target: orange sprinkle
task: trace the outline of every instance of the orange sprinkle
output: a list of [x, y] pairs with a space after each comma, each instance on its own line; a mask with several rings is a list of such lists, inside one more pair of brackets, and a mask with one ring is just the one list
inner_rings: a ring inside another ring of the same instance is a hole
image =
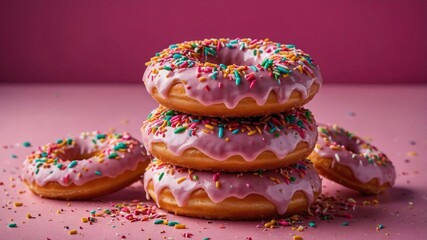
[[78, 233], [77, 230], [71, 230], [67, 233], [70, 235], [74, 235]]
[[181, 177], [181, 178], [177, 180], [178, 185], [179, 184], [186, 180], [186, 177]]
[[205, 127], [211, 130], [214, 130], [214, 126], [207, 124], [205, 124]]
[[184, 224], [177, 224], [173, 227], [176, 229], [185, 229], [186, 227], [186, 225]]
[[21, 202], [15, 202], [14, 205], [15, 207], [19, 207], [23, 206], [23, 203]]
[[221, 182], [217, 181], [215, 183], [216, 188], [219, 189], [220, 187], [220, 183]]
[[200, 77], [199, 80], [201, 82], [203, 82], [207, 80], [207, 78], [205, 77]]

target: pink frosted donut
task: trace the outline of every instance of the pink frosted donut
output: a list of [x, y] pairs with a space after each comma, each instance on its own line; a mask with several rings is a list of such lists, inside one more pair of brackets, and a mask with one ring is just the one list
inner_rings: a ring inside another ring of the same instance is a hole
[[368, 194], [376, 194], [384, 191], [393, 186], [396, 176], [395, 169], [392, 163], [387, 156], [376, 148], [359, 137], [335, 125], [330, 126], [322, 124], [318, 125], [319, 137], [315, 149], [309, 158], [313, 163], [320, 174], [332, 180], [352, 189]]
[[58, 199], [84, 199], [98, 196], [116, 191], [138, 180], [143, 173], [149, 162], [145, 149], [138, 141], [131, 137], [128, 133], [118, 134], [95, 132], [82, 133], [79, 138], [71, 138], [61, 139], [56, 142], [41, 147], [26, 158], [23, 164], [22, 179], [34, 193], [42, 197]]
[[176, 214], [202, 218], [219, 219], [263, 219], [285, 215], [291, 215], [307, 210], [312, 203], [316, 200], [321, 191], [321, 180], [310, 161], [306, 160], [300, 161], [296, 164], [283, 168], [266, 171], [262, 171], [242, 173], [234, 173], [198, 171], [165, 164], [156, 159], [148, 166], [144, 176], [144, 185], [148, 199], [150, 195], [159, 207]]
[[317, 138], [316, 123], [310, 111], [301, 107], [285, 112], [256, 117], [225, 118], [197, 116], [174, 111], [161, 106], [151, 113], [143, 124], [141, 131], [144, 145], [152, 155], [167, 163], [200, 170], [247, 171], [262, 169], [272, 169], [285, 166], [306, 158], [314, 148]]
[[171, 109], [192, 114], [215, 116], [255, 116], [286, 111], [292, 108], [301, 106], [310, 101], [318, 91], [323, 81], [318, 67], [313, 61], [309, 55], [292, 45], [275, 43], [267, 39], [263, 40], [244, 38], [246, 39], [206, 39], [202, 41], [189, 41], [172, 45], [157, 54], [146, 64], [147, 68], [143, 76], [143, 80], [148, 91], [159, 103]]

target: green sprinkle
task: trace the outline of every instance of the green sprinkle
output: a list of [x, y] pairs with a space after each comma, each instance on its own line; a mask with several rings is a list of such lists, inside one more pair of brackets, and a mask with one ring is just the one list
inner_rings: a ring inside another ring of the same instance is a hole
[[64, 141], [62, 139], [58, 139], [56, 142], [58, 144], [60, 144]]
[[194, 180], [198, 180], [198, 176], [196, 175], [192, 175], [192, 179]]
[[210, 240], [210, 238], [208, 237], [206, 238], [202, 239], [204, 240]]
[[348, 226], [349, 224], [349, 222], [344, 222], [340, 225], [343, 226]]
[[28, 141], [24, 141], [26, 142], [23, 142], [23, 146], [26, 147], [30, 147], [31, 145], [32, 144]]
[[168, 222], [168, 226], [172, 226], [172, 227], [180, 223], [176, 221], [170, 221], [172, 222]]
[[123, 142], [119, 142], [113, 149], [116, 151], [122, 149], [127, 149], [127, 144]]
[[105, 209], [104, 212], [105, 213], [109, 215], [111, 214], [111, 210], [109, 209]]
[[186, 127], [182, 126], [180, 127], [179, 127], [176, 129], [174, 131], [175, 134], [181, 133], [185, 131], [186, 129]]
[[250, 67], [254, 72], [258, 72], [258, 70], [256, 66], [252, 65]]
[[164, 68], [166, 70], [171, 71], [173, 69], [169, 66], [165, 65]]
[[241, 78], [238, 71], [236, 70], [234, 70], [234, 75], [236, 79], [235, 82], [236, 85], [239, 85], [241, 81]]
[[165, 112], [165, 115], [174, 115], [174, 111], [172, 110], [167, 110], [169, 111]]
[[17, 228], [17, 224], [15, 223], [9, 223], [8, 226], [10, 228]]
[[105, 139], [106, 138], [106, 134], [97, 134], [96, 137], [98, 140], [101, 139]]
[[181, 54], [175, 53], [173, 56], [174, 59], [179, 59], [183, 56]]
[[147, 118], [147, 120], [151, 118], [152, 114], [151, 112], [147, 117], [146, 120]]
[[75, 160], [73, 160], [73, 161], [69, 163], [68, 168], [72, 168], [76, 166], [78, 162]]
[[158, 219], [154, 221], [154, 224], [158, 225], [159, 224], [163, 224], [164, 222], [164, 220], [160, 219]]
[[310, 221], [308, 225], [311, 227], [313, 227], [313, 228], [317, 226], [315, 222], [314, 221]]
[[221, 63], [220, 66], [221, 69], [223, 70], [227, 69], [227, 66], [226, 65]]
[[90, 213], [91, 215], [95, 215], [96, 211], [97, 210], [91, 210]]
[[35, 174], [38, 174], [40, 169], [38, 167], [35, 172]]
[[12, 154], [11, 157], [15, 159], [19, 157], [18, 156], [14, 154]]
[[109, 154], [108, 158], [111, 159], [113, 159], [117, 157], [119, 155], [115, 152], [111, 152], [113, 153]]
[[286, 48], [296, 48], [296, 46], [292, 44], [286, 44], [286, 46], [285, 44]]
[[297, 179], [293, 176], [291, 176], [290, 179], [291, 182], [293, 182]]
[[101, 176], [103, 174], [99, 171], [95, 171], [94, 173], [99, 176]]
[[158, 180], [160, 181], [163, 177], [164, 176], [164, 172], [162, 172], [159, 176]]
[[37, 162], [36, 168], [37, 168], [41, 167], [44, 163], [43, 162], [39, 162], [38, 164]]
[[72, 144], [73, 140], [70, 138], [67, 139], [67, 144], [70, 145]]
[[42, 152], [41, 155], [43, 157], [47, 157], [49, 155], [45, 152]]
[[57, 165], [57, 168], [60, 169], [63, 167], [63, 164], [61, 163]]

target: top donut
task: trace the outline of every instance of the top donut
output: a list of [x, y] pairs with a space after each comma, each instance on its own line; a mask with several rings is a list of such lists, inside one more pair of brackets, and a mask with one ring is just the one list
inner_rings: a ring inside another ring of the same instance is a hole
[[207, 39], [199, 41], [188, 41], [170, 46], [157, 54], [146, 64], [147, 68], [143, 76], [143, 80], [148, 91], [156, 101], [165, 106], [174, 110], [199, 115], [226, 117], [245, 116], [256, 116], [282, 112], [305, 104], [311, 100], [318, 91], [322, 83], [322, 79], [319, 68], [313, 61], [310, 56], [293, 45], [276, 43], [266, 39], [262, 40], [245, 38], [241, 39]]

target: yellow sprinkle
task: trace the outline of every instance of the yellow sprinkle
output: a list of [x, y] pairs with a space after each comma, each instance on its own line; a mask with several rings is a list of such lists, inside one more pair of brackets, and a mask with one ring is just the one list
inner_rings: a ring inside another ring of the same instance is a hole
[[173, 227], [176, 229], [185, 229], [186, 227], [186, 225], [184, 224], [177, 224]]
[[23, 206], [23, 203], [21, 202], [15, 202], [14, 205], [15, 207], [19, 207]]
[[202, 129], [203, 132], [207, 134], [210, 134], [212, 132], [207, 129]]
[[188, 82], [186, 80], [181, 80], [181, 81], [185, 86]]
[[301, 224], [296, 230], [299, 232], [303, 232], [305, 229]]
[[186, 180], [186, 177], [181, 177], [181, 178], [177, 180], [178, 185], [179, 184]]
[[213, 63], [207, 62], [206, 61], [204, 65], [207, 66], [212, 67], [216, 67], [217, 65]]
[[317, 145], [316, 143], [315, 148], [319, 150], [321, 149], [321, 146], [318, 144]]
[[88, 222], [88, 218], [84, 217], [82, 217], [81, 220], [83, 223], [87, 223]]
[[29, 213], [27, 213], [26, 216], [27, 219], [31, 219], [32, 217], [33, 216]]
[[62, 210], [61, 212], [61, 209], [59, 209], [55, 212], [58, 214], [61, 214]]
[[67, 233], [70, 235], [74, 235], [78, 233], [77, 230], [71, 230]]
[[302, 237], [298, 235], [294, 235], [293, 238], [293, 240], [303, 240], [303, 237]]
[[256, 128], [259, 134], [263, 133], [262, 132], [259, 126], [256, 126]]
[[168, 220], [165, 219], [163, 222], [164, 225], [168, 225]]
[[214, 126], [207, 124], [205, 124], [205, 127], [211, 130], [214, 130]]
[[329, 145], [330, 149], [335, 150], [340, 150], [341, 147], [337, 145], [330, 145], [330, 147]]
[[218, 190], [220, 187], [220, 182], [218, 181], [216, 181], [215, 185]]
[[257, 131], [255, 130], [253, 130], [249, 132], [246, 134], [249, 136], [251, 136], [257, 133]]
[[100, 163], [103, 163], [104, 161], [104, 159], [102, 158], [97, 160], [99, 164]]
[[207, 78], [205, 77], [200, 77], [199, 80], [201, 82], [203, 82], [207, 80]]
[[416, 152], [410, 151], [407, 153], [407, 156], [417, 156], [418, 154]]

